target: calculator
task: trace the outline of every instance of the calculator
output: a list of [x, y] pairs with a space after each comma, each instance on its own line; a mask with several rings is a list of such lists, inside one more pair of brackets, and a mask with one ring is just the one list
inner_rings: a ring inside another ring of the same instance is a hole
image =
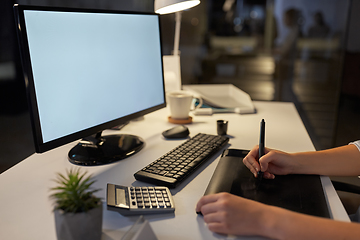
[[150, 187], [129, 187], [107, 183], [107, 209], [109, 210], [116, 211], [123, 215], [136, 215], [153, 214], [174, 212], [175, 208], [174, 202], [171, 193], [167, 187], [160, 186]]

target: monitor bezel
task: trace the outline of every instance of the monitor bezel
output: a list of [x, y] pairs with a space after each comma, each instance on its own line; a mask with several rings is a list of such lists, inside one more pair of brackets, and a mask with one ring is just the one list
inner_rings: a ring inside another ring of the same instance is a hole
[[[14, 8], [16, 25], [22, 64], [27, 97], [33, 135], [35, 150], [38, 153], [42, 153], [61, 146], [92, 135], [115, 126], [123, 124], [131, 120], [138, 118], [162, 108], [166, 107], [165, 87], [164, 76], [163, 61], [162, 57], [163, 55], [161, 34], [160, 19], [159, 14], [148, 12], [126, 11], [115, 10], [93, 9], [70, 8], [64, 7], [56, 7], [20, 5], [16, 4], [15, 3]], [[24, 10], [49, 11], [69, 12], [92, 13], [119, 14], [153, 15], [158, 17], [161, 61], [162, 71], [163, 93], [164, 102], [163, 103], [141, 111], [103, 123], [59, 138], [48, 142], [44, 142], [42, 136], [39, 113], [38, 109], [31, 62], [24, 15]]]

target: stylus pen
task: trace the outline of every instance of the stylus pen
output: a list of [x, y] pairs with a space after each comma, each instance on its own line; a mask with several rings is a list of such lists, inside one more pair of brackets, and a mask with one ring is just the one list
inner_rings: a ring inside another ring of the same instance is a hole
[[[260, 124], [260, 130], [259, 147], [259, 160], [265, 153], [265, 122], [263, 118]], [[259, 169], [258, 176], [260, 180], [261, 180], [263, 176], [263, 172], [260, 170]]]

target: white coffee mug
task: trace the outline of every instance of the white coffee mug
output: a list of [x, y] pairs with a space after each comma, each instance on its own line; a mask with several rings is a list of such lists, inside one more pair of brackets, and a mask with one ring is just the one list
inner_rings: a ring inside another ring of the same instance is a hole
[[[196, 109], [201, 107], [202, 103], [202, 101], [201, 97], [197, 96], [191, 92], [187, 91], [181, 91], [174, 91], [167, 93], [167, 100], [170, 110], [170, 114], [171, 118], [176, 119], [188, 119], [189, 117], [189, 112]], [[193, 103], [193, 99], [197, 99], [199, 100], [199, 104], [195, 107]]]

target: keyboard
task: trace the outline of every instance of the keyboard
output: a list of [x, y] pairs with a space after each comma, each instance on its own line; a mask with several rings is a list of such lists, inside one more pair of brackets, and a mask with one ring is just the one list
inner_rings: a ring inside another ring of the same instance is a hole
[[169, 188], [174, 188], [186, 179], [196, 169], [203, 163], [221, 150], [228, 142], [229, 138], [225, 136], [222, 136], [200, 133], [184, 142], [170, 151], [134, 174], [135, 179], [145, 182], [168, 187]]

